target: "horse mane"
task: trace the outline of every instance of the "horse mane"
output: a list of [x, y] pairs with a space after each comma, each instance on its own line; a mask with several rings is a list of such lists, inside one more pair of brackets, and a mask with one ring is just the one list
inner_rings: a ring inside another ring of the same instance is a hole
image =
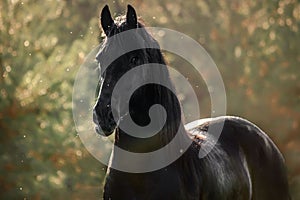
[[[160, 134], [162, 142], [165, 145], [169, 143], [174, 137], [179, 130], [178, 130], [180, 126], [182, 119], [181, 106], [176, 94], [176, 90], [172, 81], [171, 80], [166, 60], [165, 59], [158, 43], [149, 32], [145, 28], [141, 23], [143, 29], [142, 33], [142, 37], [144, 38], [146, 42], [152, 43], [151, 46], [155, 46], [156, 48], [150, 49], [146, 49], [146, 53], [148, 56], [146, 63], [153, 63], [162, 65], [158, 70], [150, 70], [151, 72], [147, 74], [153, 80], [159, 82], [166, 83], [170, 88], [169, 90], [165, 87], [157, 84], [153, 84], [153, 90], [155, 91], [155, 95], [153, 97], [155, 102], [157, 102], [164, 107], [167, 113], [167, 120]], [[167, 70], [162, 69], [164, 66]], [[162, 113], [158, 113], [159, 116]]]

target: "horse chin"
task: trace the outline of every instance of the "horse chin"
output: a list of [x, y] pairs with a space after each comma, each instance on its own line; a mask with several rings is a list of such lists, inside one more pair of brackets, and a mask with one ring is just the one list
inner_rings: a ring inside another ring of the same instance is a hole
[[95, 129], [96, 133], [97, 133], [102, 136], [109, 136], [114, 132], [115, 128], [104, 129], [102, 128], [98, 125], [94, 127], [96, 128]]

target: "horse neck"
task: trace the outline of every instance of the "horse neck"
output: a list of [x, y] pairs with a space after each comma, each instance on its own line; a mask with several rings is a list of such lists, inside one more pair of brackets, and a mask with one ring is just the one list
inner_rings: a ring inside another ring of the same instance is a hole
[[[129, 150], [135, 152], [150, 152], [161, 148], [170, 142], [176, 134], [181, 123], [181, 110], [180, 105], [175, 94], [171, 91], [159, 85], [155, 84], [151, 84], [144, 87], [142, 91], [135, 95], [130, 106], [131, 115], [126, 117], [131, 117], [137, 125], [144, 126], [148, 125], [149, 121], [149, 109], [152, 105], [157, 104], [163, 106], [166, 112], [167, 116], [166, 122], [161, 130], [155, 135], [151, 137], [147, 138], [137, 138], [127, 134], [119, 128], [117, 128], [115, 142], [116, 145], [124, 149]], [[173, 87], [168, 73], [160, 73], [158, 78], [163, 79], [168, 82]], [[158, 111], [154, 114], [157, 119], [161, 118], [162, 113]], [[157, 122], [154, 126], [162, 127], [161, 122]], [[144, 133], [133, 133], [137, 135], [141, 135]]]

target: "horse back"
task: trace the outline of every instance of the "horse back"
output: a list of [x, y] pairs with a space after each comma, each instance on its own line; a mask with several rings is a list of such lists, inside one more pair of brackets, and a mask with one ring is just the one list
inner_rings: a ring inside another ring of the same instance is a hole
[[[284, 158], [272, 140], [260, 129], [252, 123], [244, 119], [236, 117], [227, 117], [210, 118], [199, 120], [185, 126], [194, 137], [198, 131], [198, 136], [195, 138], [203, 138], [199, 141], [212, 140], [217, 140], [216, 144], [208, 155], [202, 161], [202, 163], [211, 161], [210, 157], [215, 157], [220, 159], [212, 165], [224, 162], [224, 165], [235, 163], [234, 166], [236, 166], [235, 174], [243, 174], [239, 180], [247, 185], [249, 191], [249, 195], [251, 199], [270, 199], [279, 200], [290, 199], [288, 188], [288, 184], [285, 165], [284, 164]], [[220, 127], [220, 125], [224, 125], [219, 138], [214, 138], [215, 133], [210, 132], [210, 130], [218, 130], [213, 127]], [[245, 179], [249, 180], [247, 184]], [[215, 166], [207, 166], [211, 168]]]

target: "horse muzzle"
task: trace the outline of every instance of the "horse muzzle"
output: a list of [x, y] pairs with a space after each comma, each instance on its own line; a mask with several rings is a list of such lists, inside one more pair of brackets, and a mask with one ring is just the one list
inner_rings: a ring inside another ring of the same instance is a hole
[[111, 135], [114, 131], [116, 127], [116, 122], [114, 120], [111, 112], [107, 112], [109, 113], [107, 115], [99, 116], [95, 110], [93, 110], [93, 121], [95, 125], [95, 131], [99, 134], [103, 136], [107, 136]]

